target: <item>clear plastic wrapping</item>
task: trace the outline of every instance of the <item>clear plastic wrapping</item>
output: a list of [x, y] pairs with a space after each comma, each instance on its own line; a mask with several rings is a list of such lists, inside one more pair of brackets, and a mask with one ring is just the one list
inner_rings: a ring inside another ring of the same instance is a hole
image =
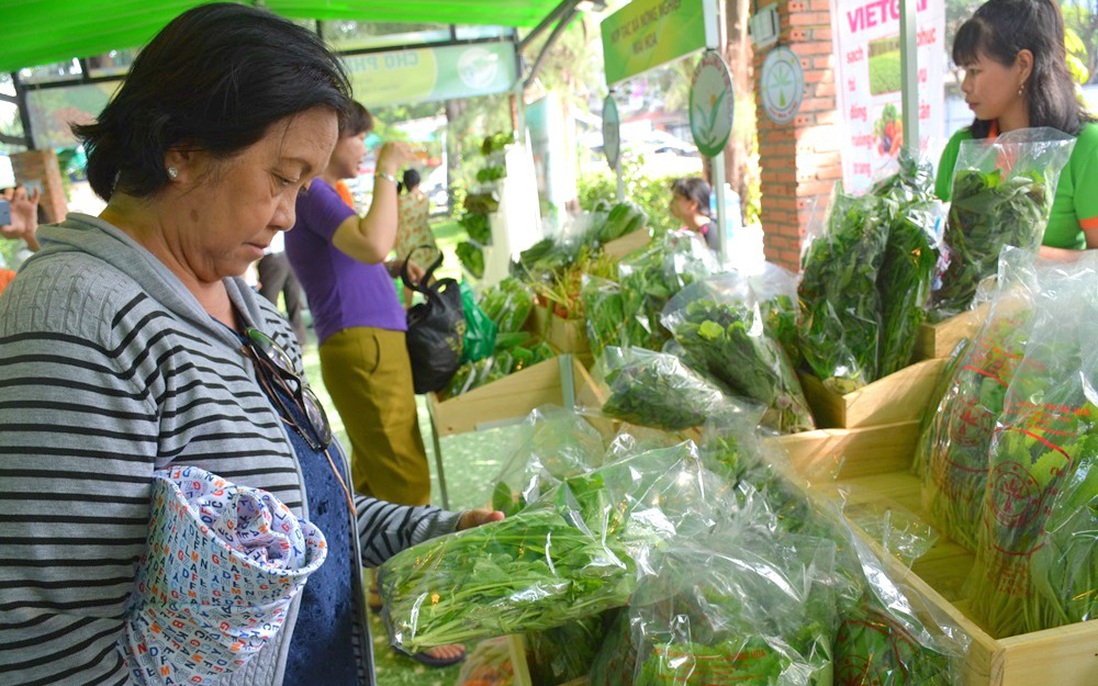
[[1070, 158], [1075, 142], [1074, 137], [1054, 129], [1043, 127], [1008, 132], [992, 140], [982, 139], [961, 142], [953, 178], [951, 200], [945, 238], [948, 266], [941, 278], [941, 288], [935, 293], [932, 317], [937, 321], [961, 313], [970, 306], [981, 281], [994, 274], [1001, 249], [1009, 245], [1033, 251], [1041, 244], [1061, 170]]
[[946, 535], [969, 550], [975, 550], [982, 516], [984, 493], [987, 483], [988, 453], [997, 421], [1004, 408], [1004, 398], [1033, 326], [1035, 286], [1032, 275], [1032, 257], [1019, 250], [1006, 249], [999, 272], [999, 294], [991, 303], [988, 318], [963, 355], [934, 415], [919, 442], [916, 461], [923, 465], [922, 495], [924, 510]]
[[724, 489], [718, 477], [702, 467], [693, 444], [687, 442], [671, 448], [644, 452], [566, 480], [509, 518], [421, 543], [390, 558], [381, 568], [380, 588], [393, 644], [410, 652], [433, 646], [510, 633], [547, 630], [626, 604], [634, 589], [638, 571], [649, 567], [653, 552], [679, 536], [690, 537], [712, 528], [721, 510], [728, 507], [719, 495]]
[[995, 636], [1006, 636], [1093, 618], [1098, 604], [1098, 549], [1094, 548], [1098, 479], [1093, 473], [1098, 454], [1098, 318], [1098, 256], [1087, 252], [1074, 263], [1039, 266], [1036, 273], [1039, 290], [1034, 299], [1034, 325], [1007, 391], [990, 446], [990, 455], [970, 604], [974, 613]]
[[684, 349], [684, 360], [691, 366], [720, 380], [735, 394], [761, 404], [767, 408], [762, 424], [780, 433], [792, 433], [816, 428], [793, 365], [779, 340], [782, 330], [781, 325], [795, 309], [796, 277], [772, 264], [760, 274], [751, 277], [735, 272], [716, 276], [690, 285], [671, 298], [663, 311], [662, 322]]
[[726, 395], [723, 388], [688, 367], [684, 362], [674, 355], [637, 348], [607, 347], [594, 368], [595, 376], [605, 381], [610, 393], [601, 410], [605, 416], [640, 425], [675, 431], [703, 425], [710, 417], [724, 417], [751, 411], [749, 403], [736, 401]]

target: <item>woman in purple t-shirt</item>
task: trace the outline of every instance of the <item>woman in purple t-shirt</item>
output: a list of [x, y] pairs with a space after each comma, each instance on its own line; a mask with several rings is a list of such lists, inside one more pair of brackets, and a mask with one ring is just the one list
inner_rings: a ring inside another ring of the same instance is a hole
[[[372, 204], [365, 218], [360, 218], [335, 191], [337, 180], [355, 177], [365, 152], [365, 135], [372, 127], [372, 118], [363, 106], [353, 102], [351, 115], [341, 125], [339, 138], [326, 169], [296, 202], [296, 223], [285, 239], [286, 254], [306, 293], [317, 335], [324, 383], [342, 419], [352, 446], [352, 475], [356, 492], [403, 505], [425, 505], [430, 499], [430, 479], [425, 447], [419, 428], [410, 361], [406, 346], [406, 316], [392, 281], [401, 266], [399, 262], [385, 262], [395, 243], [398, 220], [396, 171], [415, 158], [406, 144], [386, 142], [378, 155]], [[428, 663], [451, 663], [464, 657], [463, 646], [446, 646], [415, 656]], [[409, 272], [413, 279], [421, 278], [423, 270], [410, 263]]]

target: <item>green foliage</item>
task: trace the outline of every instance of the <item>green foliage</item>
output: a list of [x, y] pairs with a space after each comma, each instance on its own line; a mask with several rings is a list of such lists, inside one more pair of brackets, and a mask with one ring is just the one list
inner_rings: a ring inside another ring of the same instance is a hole
[[[648, 216], [648, 224], [657, 234], [678, 228], [680, 224], [669, 213], [668, 208], [671, 198], [670, 185], [677, 176], [645, 176], [641, 174], [640, 167], [636, 161], [623, 160], [623, 174], [625, 181], [625, 199], [635, 205]], [[591, 210], [601, 201], [614, 205], [617, 198], [617, 184], [616, 177], [610, 169], [606, 168], [596, 172], [581, 176], [577, 183], [580, 206], [587, 210]]]

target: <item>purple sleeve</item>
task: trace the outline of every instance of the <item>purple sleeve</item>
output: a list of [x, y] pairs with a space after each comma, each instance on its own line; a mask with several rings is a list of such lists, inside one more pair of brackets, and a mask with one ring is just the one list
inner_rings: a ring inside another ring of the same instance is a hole
[[315, 179], [308, 190], [299, 197], [296, 203], [297, 226], [307, 228], [330, 242], [336, 231], [347, 218], [357, 213], [343, 201], [332, 187], [320, 179]]

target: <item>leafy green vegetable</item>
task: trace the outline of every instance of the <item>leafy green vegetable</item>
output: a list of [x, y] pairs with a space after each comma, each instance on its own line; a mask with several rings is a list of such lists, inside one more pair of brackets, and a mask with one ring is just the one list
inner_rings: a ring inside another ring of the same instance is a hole
[[594, 357], [599, 357], [608, 345], [620, 346], [626, 344], [624, 333], [627, 319], [624, 308], [624, 298], [620, 287], [616, 282], [584, 274], [582, 281], [581, 294], [585, 313], [589, 347]]
[[497, 211], [499, 207], [499, 201], [498, 194], [494, 191], [488, 191], [479, 193], [469, 193], [465, 198], [463, 203], [466, 211], [476, 215], [487, 215]]
[[519, 332], [525, 324], [534, 306], [534, 297], [530, 287], [512, 276], [504, 279], [498, 284], [483, 291], [480, 300], [480, 308], [497, 324], [499, 332], [506, 333]]
[[639, 207], [632, 203], [620, 203], [611, 208], [603, 225], [599, 227], [595, 238], [598, 242], [603, 244], [647, 227], [648, 218], [646, 213]]
[[602, 407], [602, 413], [607, 416], [640, 425], [675, 431], [702, 425], [711, 417], [724, 415], [731, 411], [733, 405], [720, 388], [691, 369], [675, 356], [636, 348], [606, 347], [595, 373], [604, 377], [611, 394]]
[[833, 204], [825, 234], [813, 240], [804, 256], [802, 280], [798, 290], [801, 309], [801, 350], [814, 373], [828, 387], [840, 395], [855, 390], [874, 380], [877, 372], [878, 338], [880, 326], [880, 299], [877, 288], [877, 278], [884, 257], [892, 215], [891, 202], [870, 194], [857, 199], [839, 194]]
[[678, 535], [692, 535], [711, 527], [719, 504], [707, 504], [703, 495], [713, 487], [713, 476], [701, 468], [689, 445], [649, 451], [569, 479], [523, 510], [501, 521], [433, 539], [405, 550], [383, 563], [379, 581], [393, 643], [407, 651], [490, 636], [549, 629], [626, 604], [636, 584], [636, 558], [646, 556]]
[[975, 169], [958, 169], [954, 177], [951, 205], [944, 239], [948, 247], [950, 265], [942, 275], [941, 288], [935, 293], [933, 320], [939, 321], [964, 311], [972, 302], [982, 279], [995, 274], [1001, 249], [1007, 245], [1033, 249], [1041, 242], [1052, 201], [1042, 174], [1034, 171], [1004, 177], [1000, 170], [985, 172]]
[[782, 433], [792, 433], [816, 428], [795, 371], [780, 344], [767, 330], [757, 303], [753, 306], [743, 301], [719, 302], [708, 299], [696, 299], [664, 320], [688, 354], [686, 360], [688, 364], [712, 375], [727, 385], [734, 394], [745, 396], [769, 408], [763, 418], [763, 424]]
[[835, 648], [835, 679], [837, 683], [853, 686], [950, 686], [953, 682], [949, 656], [936, 651], [933, 647], [922, 644], [901, 625], [881, 611], [867, 608], [845, 618], [838, 631]]
[[483, 251], [472, 243], [463, 241], [456, 246], [455, 252], [463, 267], [468, 271], [471, 276], [478, 279], [483, 278], [485, 267], [485, 260]]
[[514, 134], [511, 132], [503, 132], [501, 131], [488, 136], [483, 141], [481, 147], [481, 152], [485, 157], [504, 150], [506, 146], [514, 142]]
[[496, 166], [488, 166], [481, 169], [477, 172], [476, 178], [479, 183], [490, 183], [506, 177], [506, 167], [501, 164]]
[[[773, 648], [761, 636], [725, 639], [712, 647], [697, 643], [672, 643], [661, 646], [660, 650], [652, 652], [642, 664], [636, 682], [636, 686], [706, 686], [712, 684], [742, 684], [746, 686], [769, 686], [777, 682], [781, 674], [791, 661]], [[808, 684], [823, 683], [813, 680]]]
[[919, 444], [917, 461], [924, 464], [922, 496], [925, 511], [946, 535], [969, 550], [975, 550], [983, 512], [983, 497], [987, 482], [988, 452], [997, 421], [1003, 410], [1005, 395], [1023, 351], [1033, 312], [1027, 307], [1016, 308], [1004, 302], [995, 311], [961, 360], [952, 380]]
[[491, 245], [492, 241], [490, 222], [489, 217], [485, 214], [478, 214], [470, 212], [465, 212], [459, 221], [471, 240], [481, 246], [486, 246]]
[[920, 326], [926, 319], [939, 256], [934, 237], [939, 216], [936, 203], [918, 202], [900, 208], [898, 214], [891, 225], [884, 258], [877, 281], [882, 307], [882, 327], [877, 375], [883, 377], [905, 368], [911, 361]]

